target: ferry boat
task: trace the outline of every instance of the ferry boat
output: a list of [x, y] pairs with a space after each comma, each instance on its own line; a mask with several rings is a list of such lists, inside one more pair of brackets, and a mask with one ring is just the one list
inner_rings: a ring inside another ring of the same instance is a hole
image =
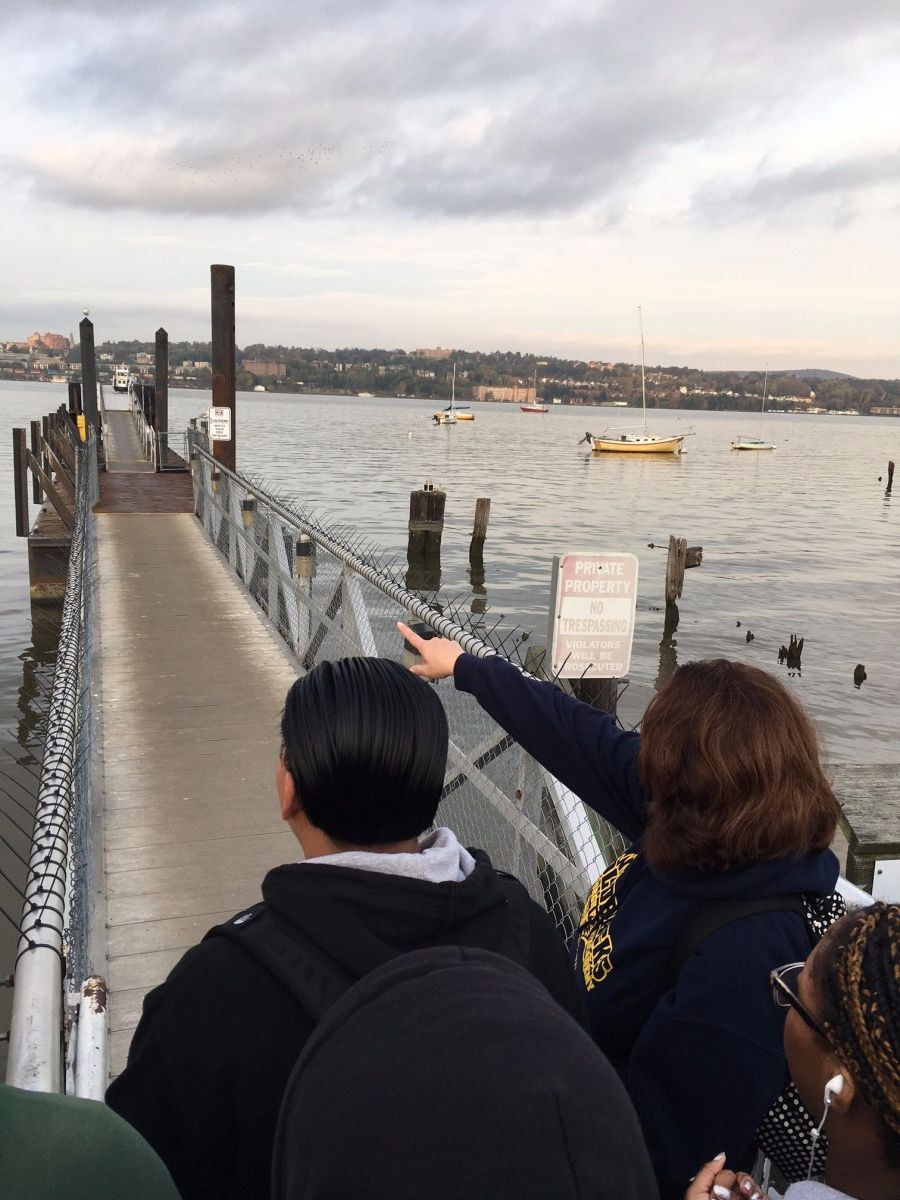
[[118, 393], [128, 392], [131, 378], [129, 366], [125, 365], [117, 365], [115, 368], [113, 386], [114, 391]]

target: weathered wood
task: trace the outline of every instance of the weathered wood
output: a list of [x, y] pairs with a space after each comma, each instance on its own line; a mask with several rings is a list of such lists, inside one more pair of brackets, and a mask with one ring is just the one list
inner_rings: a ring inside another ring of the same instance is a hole
[[166, 329], [161, 327], [155, 333], [155, 375], [154, 379], [155, 393], [155, 421], [154, 428], [159, 432], [165, 432], [169, 428], [168, 405], [168, 335]]
[[670, 536], [669, 541], [665, 583], [665, 599], [667, 604], [673, 603], [682, 596], [683, 585], [687, 551], [687, 539]]
[[70, 473], [60, 458], [56, 455], [51, 447], [46, 446], [46, 454], [50, 468], [54, 475], [60, 491], [64, 493], [74, 506], [75, 489], [74, 482], [74, 472]]
[[82, 408], [88, 429], [98, 430], [98, 410], [94, 340], [94, 329], [92, 323], [86, 315], [79, 324], [80, 338], [82, 378]]
[[581, 678], [569, 680], [573, 695], [597, 709], [608, 712], [614, 712], [618, 693], [618, 682], [614, 679]]
[[[40, 461], [42, 453], [41, 438], [41, 423], [38, 419], [30, 422], [31, 438], [31, 452]], [[32, 472], [32, 499], [35, 504], [41, 504], [43, 500], [43, 495], [38, 476]]]
[[888, 476], [887, 485], [885, 491], [885, 495], [891, 495], [895, 463], [891, 460], [888, 464]]
[[786, 663], [789, 670], [800, 670], [802, 665], [801, 659], [804, 643], [804, 638], [797, 639], [796, 635], [792, 634], [789, 639], [789, 643], [786, 648], [783, 644], [779, 650], [778, 659], [779, 663]]
[[28, 463], [34, 473], [38, 475], [43, 489], [64, 526], [70, 532], [74, 527], [74, 507], [73, 502], [68, 502], [67, 499], [45, 471], [36, 457], [32, 455], [30, 451], [26, 451], [28, 458]]
[[27, 472], [26, 467], [27, 459], [26, 432], [24, 428], [13, 428], [13, 465], [16, 533], [17, 537], [27, 537], [29, 530], [29, 518]]
[[411, 492], [408, 528], [408, 548], [407, 555], [409, 563], [424, 558], [434, 558], [440, 555], [446, 499], [446, 494], [443, 490], [434, 488], [432, 484], [426, 481], [424, 487]]
[[214, 440], [212, 446], [213, 456], [231, 471], [236, 470], [235, 335], [235, 271], [233, 266], [214, 263], [211, 267], [211, 312], [212, 406], [230, 408], [232, 437], [230, 441]]
[[870, 892], [875, 882], [875, 860], [900, 858], [900, 788], [896, 763], [881, 765], [867, 765], [853, 764], [832, 766], [833, 789], [841, 807], [841, 826], [848, 839], [847, 879]]
[[82, 391], [81, 384], [75, 381], [68, 382], [68, 411], [74, 418], [82, 413]]
[[473, 541], [485, 541], [490, 515], [491, 502], [490, 498], [481, 497], [476, 500], [473, 531], [472, 536]]
[[703, 546], [686, 547], [685, 569], [689, 569], [701, 566], [703, 559]]

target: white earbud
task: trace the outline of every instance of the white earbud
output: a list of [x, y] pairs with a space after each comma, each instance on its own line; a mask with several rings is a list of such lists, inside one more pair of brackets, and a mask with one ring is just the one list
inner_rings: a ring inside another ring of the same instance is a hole
[[833, 1096], [840, 1095], [843, 1089], [845, 1081], [843, 1075], [839, 1073], [827, 1081], [824, 1090], [824, 1102], [827, 1108], [831, 1105]]
[[811, 1146], [807, 1179], [811, 1179], [815, 1156], [816, 1147], [823, 1130], [834, 1096], [840, 1095], [844, 1087], [845, 1080], [842, 1074], [838, 1073], [832, 1077], [826, 1082], [823, 1095], [824, 1109], [822, 1117], [817, 1128], [811, 1130]]

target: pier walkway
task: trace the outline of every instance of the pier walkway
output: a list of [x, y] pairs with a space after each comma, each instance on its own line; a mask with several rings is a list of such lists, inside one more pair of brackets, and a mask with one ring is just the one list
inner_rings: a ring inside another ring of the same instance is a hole
[[259, 881], [268, 868], [298, 856], [298, 845], [279, 818], [274, 786], [280, 712], [285, 693], [298, 672], [288, 650], [231, 577], [194, 516], [192, 501], [171, 512], [186, 489], [190, 498], [190, 475], [155, 475], [144, 460], [129, 412], [109, 411], [109, 473], [101, 476], [101, 501], [95, 515], [99, 617], [95, 651], [95, 703], [99, 716], [107, 961], [106, 974], [110, 989], [110, 1075], [121, 1072], [145, 993], [162, 980], [187, 947], [195, 943], [210, 926], [259, 898]]

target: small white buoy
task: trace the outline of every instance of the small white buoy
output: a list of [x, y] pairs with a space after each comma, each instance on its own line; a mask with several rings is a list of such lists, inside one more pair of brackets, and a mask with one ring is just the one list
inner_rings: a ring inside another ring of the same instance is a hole
[[412, 431], [408, 431], [407, 435], [408, 439], [412, 439], [413, 435]]

